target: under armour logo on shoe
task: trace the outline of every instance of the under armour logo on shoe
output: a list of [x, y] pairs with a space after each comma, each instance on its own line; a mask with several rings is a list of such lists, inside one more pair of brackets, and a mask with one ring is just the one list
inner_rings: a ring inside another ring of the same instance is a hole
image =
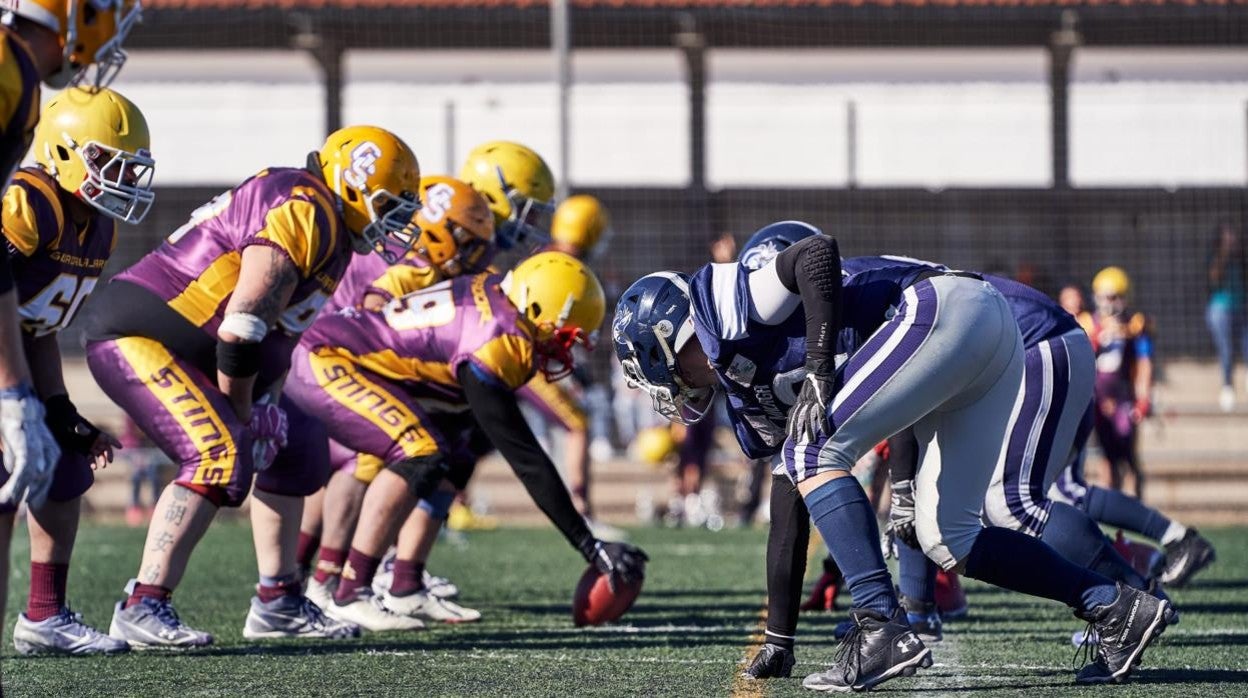
[[921, 643], [917, 636], [912, 633], [908, 633], [898, 640], [896, 644], [897, 648], [903, 652], [909, 652], [918, 647]]

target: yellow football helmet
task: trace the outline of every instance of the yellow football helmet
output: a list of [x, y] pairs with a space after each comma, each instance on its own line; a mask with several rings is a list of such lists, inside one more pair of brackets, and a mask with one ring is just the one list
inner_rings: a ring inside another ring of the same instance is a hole
[[453, 277], [465, 272], [475, 272], [483, 270], [490, 260], [494, 237], [494, 219], [484, 198], [468, 185], [456, 179], [442, 176], [429, 176], [421, 179], [422, 207], [416, 218], [421, 233], [414, 247], [415, 252], [440, 270], [445, 277]]
[[74, 87], [61, 92], [45, 105], [35, 134], [33, 153], [37, 164], [56, 179], [61, 188], [76, 195], [105, 214], [132, 225], [142, 221], [155, 199], [152, 184], [155, 162], [151, 155], [148, 125], [140, 109], [121, 94], [105, 87], [99, 90]]
[[535, 357], [538, 367], [549, 382], [568, 376], [573, 368], [572, 348], [578, 344], [591, 349], [605, 314], [605, 295], [599, 280], [584, 263], [568, 254], [553, 251], [536, 254], [522, 261], [503, 280], [502, 289], [514, 306], [532, 323], [536, 330], [534, 339]]
[[407, 144], [391, 132], [375, 126], [348, 126], [331, 133], [320, 151], [314, 154], [316, 167], [322, 174], [327, 185], [340, 199], [342, 213], [348, 229], [355, 234], [353, 244], [358, 253], [376, 252], [393, 265], [414, 243], [420, 233], [415, 217], [421, 206], [419, 199], [420, 171], [416, 157]]
[[554, 208], [550, 205], [554, 195], [554, 178], [544, 160], [533, 150], [520, 144], [504, 141], [491, 141], [478, 146], [471, 151], [457, 178], [471, 186], [485, 198], [495, 218], [496, 244], [504, 250], [520, 245], [540, 245], [549, 238], [549, 220]]
[[598, 249], [609, 227], [609, 218], [605, 209], [597, 198], [583, 194], [572, 196], [560, 203], [554, 214], [551, 230], [551, 241], [568, 253], [583, 257], [594, 254]]
[[1111, 266], [1103, 269], [1096, 274], [1092, 283], [1093, 293], [1098, 296], [1116, 296], [1123, 297], [1127, 296], [1130, 290], [1130, 283], [1129, 276], [1121, 267]]
[[[105, 87], [110, 84], [125, 63], [127, 56], [121, 45], [141, 17], [141, 0], [2, 0], [0, 8], [40, 25], [59, 35], [63, 49], [62, 67], [58, 72], [44, 79], [48, 85], [59, 89], [71, 83], [86, 83], [96, 87]], [[95, 66], [94, 76], [87, 76], [88, 68]]]

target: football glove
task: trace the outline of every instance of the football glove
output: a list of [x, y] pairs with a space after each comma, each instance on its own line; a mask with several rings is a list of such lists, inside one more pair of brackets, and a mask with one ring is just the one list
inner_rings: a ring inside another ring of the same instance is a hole
[[248, 427], [253, 436], [253, 464], [257, 472], [264, 471], [272, 464], [280, 450], [286, 447], [288, 440], [288, 420], [286, 412], [276, 405], [262, 402], [254, 405]]
[[587, 561], [593, 563], [599, 571], [608, 577], [608, 584], [611, 591], [615, 592], [617, 579], [625, 583], [631, 583], [643, 579], [648, 556], [639, 548], [629, 544], [596, 540]]
[[67, 395], [62, 394], [51, 397], [45, 401], [46, 423], [58, 442], [78, 453], [89, 455], [102, 432], [89, 421], [81, 416]]
[[45, 408], [29, 385], [24, 384], [0, 391], [0, 441], [3, 445], [3, 465], [9, 473], [9, 479], [0, 490], [0, 503], [16, 504], [25, 499], [30, 507], [40, 507], [46, 499], [60, 454], [60, 449], [46, 423]]
[[788, 439], [795, 442], [813, 442], [827, 432], [827, 407], [833, 395], [834, 379], [834, 363], [829, 360], [816, 360], [806, 362], [807, 373], [803, 381], [801, 389], [789, 414], [787, 428]]
[[891, 483], [892, 499], [890, 514], [889, 529], [898, 541], [915, 548], [919, 548], [915, 523], [914, 480], [904, 480]]
[[788, 678], [795, 663], [795, 656], [793, 650], [766, 642], [758, 652], [749, 665], [742, 673], [742, 677], [748, 679]]

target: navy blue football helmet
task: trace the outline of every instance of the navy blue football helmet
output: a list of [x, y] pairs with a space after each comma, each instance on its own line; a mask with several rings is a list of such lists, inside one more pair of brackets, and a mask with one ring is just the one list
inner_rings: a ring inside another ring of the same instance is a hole
[[715, 387], [697, 388], [688, 386], [680, 377], [677, 364], [677, 355], [688, 342], [695, 339], [688, 275], [674, 272], [657, 272], [643, 277], [631, 285], [620, 298], [612, 325], [612, 339], [628, 385], [643, 390], [651, 396], [654, 409], [667, 419], [685, 424], [691, 424], [701, 420], [709, 412], [715, 393]]
[[823, 234], [817, 227], [801, 221], [782, 221], [762, 227], [748, 239], [739, 255], [738, 262], [748, 270], [753, 271], [766, 266], [781, 252], [802, 239]]

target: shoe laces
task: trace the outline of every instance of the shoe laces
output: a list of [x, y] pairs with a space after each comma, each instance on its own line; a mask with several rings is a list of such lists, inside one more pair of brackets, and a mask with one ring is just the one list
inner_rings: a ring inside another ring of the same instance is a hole
[[834, 656], [833, 668], [839, 670], [842, 680], [847, 684], [854, 684], [861, 670], [861, 653], [863, 641], [863, 630], [860, 620], [854, 619], [853, 625], [841, 642]]
[[82, 614], [74, 611], [67, 605], [63, 605], [59, 610], [56, 615], [59, 621], [64, 624], [77, 626], [78, 631], [86, 634], [97, 635], [101, 633], [85, 623]]
[[300, 607], [300, 613], [306, 618], [308, 623], [314, 627], [320, 629], [324, 629], [330, 625], [331, 621], [321, 608], [310, 599], [305, 596], [302, 600]]
[[170, 600], [155, 600], [149, 599], [153, 614], [161, 623], [167, 627], [180, 629], [184, 626]]
[[[1099, 635], [1094, 622], [1089, 620], [1083, 632], [1081, 643], [1076, 649], [1072, 661], [1073, 667], [1077, 669], [1093, 661], [1104, 664], [1105, 646], [1104, 640]], [[1092, 638], [1097, 638], [1097, 642], [1092, 642]]]

